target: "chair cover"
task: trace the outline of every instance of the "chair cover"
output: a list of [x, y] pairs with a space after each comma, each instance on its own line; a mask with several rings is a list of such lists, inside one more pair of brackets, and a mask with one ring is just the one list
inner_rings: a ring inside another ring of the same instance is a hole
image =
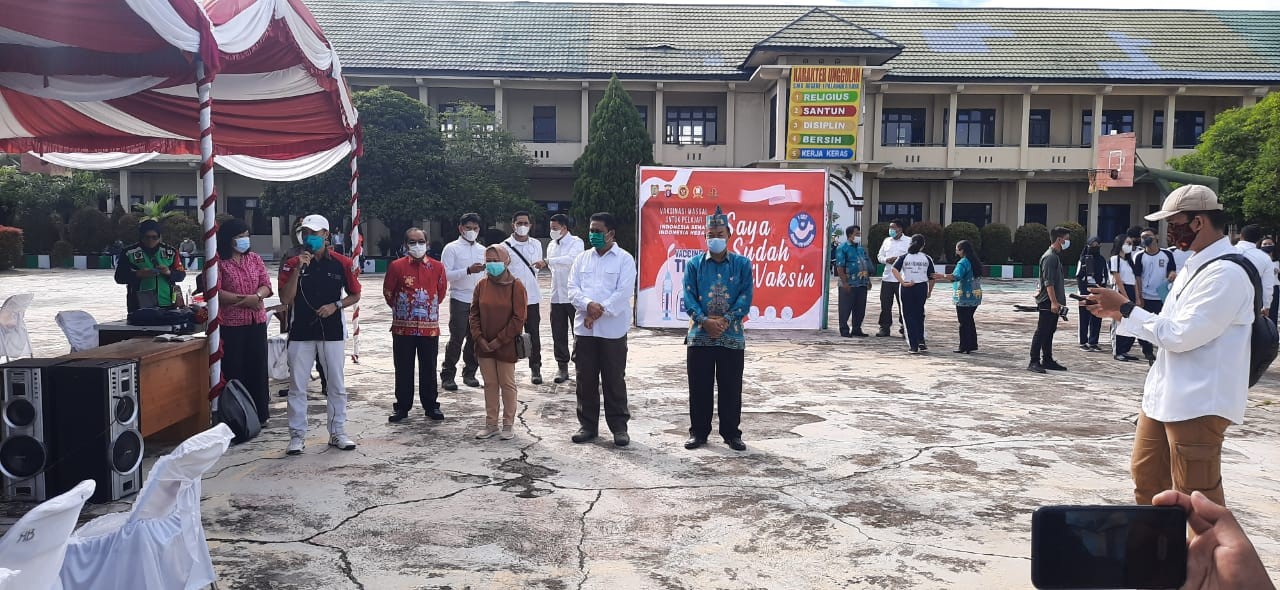
[[58, 588], [58, 574], [63, 562], [69, 536], [74, 528], [84, 504], [94, 492], [95, 484], [94, 480], [85, 480], [68, 492], [39, 504], [16, 522], [0, 540], [0, 590], [49, 590]]
[[63, 589], [127, 588], [133, 590], [200, 589], [216, 580], [201, 521], [200, 503], [202, 475], [218, 461], [230, 444], [233, 434], [224, 424], [189, 438], [171, 453], [158, 460], [151, 470], [131, 512], [111, 514], [90, 521], [73, 534], [67, 548], [67, 555], [60, 574]]
[[95, 327], [97, 323], [91, 314], [80, 310], [73, 311], [63, 311], [56, 314], [55, 320], [69, 341], [72, 353], [95, 348], [99, 345], [98, 333]]
[[27, 309], [33, 297], [29, 292], [10, 296], [0, 307], [0, 356], [10, 360], [24, 356], [29, 357], [33, 355], [24, 317]]
[[287, 337], [282, 335], [268, 337], [269, 373], [270, 380], [288, 380], [290, 375], [289, 371], [287, 349], [288, 344]]

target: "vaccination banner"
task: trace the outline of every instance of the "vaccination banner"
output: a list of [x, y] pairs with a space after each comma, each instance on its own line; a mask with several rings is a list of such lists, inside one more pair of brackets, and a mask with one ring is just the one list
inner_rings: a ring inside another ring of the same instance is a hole
[[639, 290], [636, 305], [638, 326], [646, 327], [687, 328], [689, 319], [683, 308], [684, 261], [706, 252], [706, 219], [719, 205], [730, 220], [732, 231], [729, 246], [732, 252], [748, 257], [753, 262], [754, 282], [753, 304], [746, 322], [748, 329], [819, 329], [825, 309], [823, 297], [826, 208], [826, 170], [775, 170], [753, 169], [639, 167]]
[[786, 147], [788, 160], [822, 160], [853, 161], [855, 157], [862, 88], [862, 69], [858, 67], [836, 66], [793, 66], [791, 70], [789, 110]]

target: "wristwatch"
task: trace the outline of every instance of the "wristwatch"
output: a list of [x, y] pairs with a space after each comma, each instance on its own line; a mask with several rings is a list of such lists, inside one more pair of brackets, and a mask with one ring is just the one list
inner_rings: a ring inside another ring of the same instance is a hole
[[342, 300], [336, 300], [334, 304], [338, 310], [343, 309], [343, 305]]
[[1128, 318], [1135, 307], [1135, 305], [1131, 302], [1126, 302], [1120, 306], [1119, 310], [1123, 318]]

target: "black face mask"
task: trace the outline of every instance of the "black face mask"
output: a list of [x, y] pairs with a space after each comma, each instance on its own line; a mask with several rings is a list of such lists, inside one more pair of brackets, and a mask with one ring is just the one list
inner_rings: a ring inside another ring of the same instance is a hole
[[1274, 246], [1262, 246], [1260, 249], [1264, 252], [1269, 254], [1273, 253], [1274, 249]]

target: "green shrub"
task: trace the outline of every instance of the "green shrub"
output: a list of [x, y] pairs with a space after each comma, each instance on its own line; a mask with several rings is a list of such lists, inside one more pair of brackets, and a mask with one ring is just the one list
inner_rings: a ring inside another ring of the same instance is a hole
[[912, 224], [906, 231], [908, 235], [913, 236], [917, 234], [923, 234], [926, 241], [923, 251], [936, 261], [941, 261], [945, 252], [943, 227], [939, 223], [928, 221], [923, 221]]
[[980, 231], [981, 240], [980, 255], [983, 262], [990, 265], [1003, 265], [1009, 261], [1012, 251], [1012, 230], [1005, 224], [986, 224]]
[[1042, 224], [1032, 223], [1020, 227], [1015, 233], [1012, 254], [1013, 260], [1022, 264], [1038, 264], [1040, 258], [1048, 248], [1050, 243], [1049, 229]]
[[1079, 224], [1074, 222], [1065, 222], [1058, 225], [1069, 229], [1071, 232], [1070, 238], [1071, 244], [1070, 249], [1065, 249], [1061, 255], [1061, 261], [1065, 269], [1078, 263], [1079, 258], [1087, 244], [1087, 229]]
[[0, 226], [0, 271], [17, 267], [20, 263], [23, 251], [23, 232], [20, 228], [5, 226]]
[[202, 244], [202, 238], [203, 231], [201, 225], [193, 218], [185, 214], [179, 214], [170, 217], [161, 222], [162, 230], [162, 237], [165, 242], [175, 247], [179, 245], [183, 239], [190, 238], [198, 244]]
[[56, 215], [46, 210], [36, 209], [27, 210], [20, 218], [18, 226], [24, 231], [24, 246], [27, 252], [39, 254], [49, 252], [55, 242], [59, 240], [59, 229], [54, 220]]
[[981, 252], [982, 235], [979, 229], [976, 225], [969, 222], [959, 221], [961, 222], [954, 222], [944, 228], [944, 250], [948, 258], [952, 262], [958, 262], [950, 259], [954, 258], [955, 247], [957, 243], [963, 240], [967, 240], [972, 243], [976, 252]]
[[115, 231], [108, 216], [104, 213], [95, 208], [86, 208], [77, 211], [73, 214], [69, 226], [68, 239], [74, 246], [76, 251], [87, 254], [95, 254], [103, 252], [106, 248], [115, 238]]
[[140, 218], [132, 213], [125, 213], [117, 219], [116, 226], [115, 237], [126, 245], [132, 244], [138, 241], [138, 226], [140, 222]]
[[878, 263], [878, 251], [884, 240], [888, 237], [889, 223], [878, 223], [868, 228], [864, 228], [863, 233], [863, 244], [866, 248], [873, 263]]
[[70, 242], [59, 240], [53, 244], [50, 259], [51, 266], [58, 267], [73, 267], [74, 247]]

